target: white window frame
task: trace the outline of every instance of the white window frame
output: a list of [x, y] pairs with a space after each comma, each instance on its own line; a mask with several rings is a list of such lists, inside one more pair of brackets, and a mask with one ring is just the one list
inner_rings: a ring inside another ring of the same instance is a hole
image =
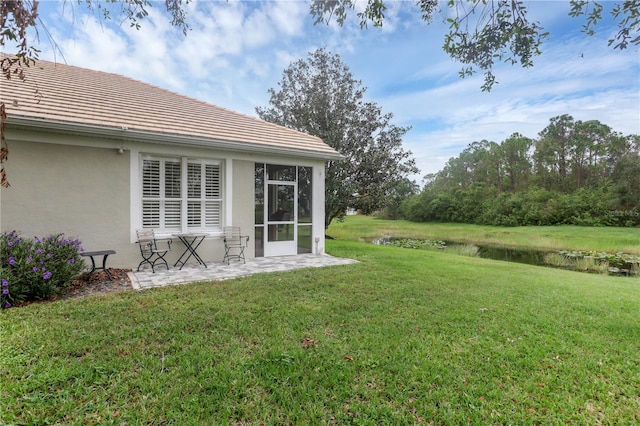
[[[140, 227], [153, 228], [159, 236], [177, 233], [198, 232], [204, 232], [212, 234], [220, 234], [224, 223], [225, 191], [223, 160], [217, 160], [167, 155], [140, 154], [139, 159], [139, 176], [138, 180], [140, 187], [138, 199], [140, 206], [139, 221]], [[158, 180], [159, 188], [159, 193], [157, 197], [145, 197], [144, 164], [146, 160], [156, 161], [160, 163]], [[167, 176], [165, 172], [166, 163], [180, 163], [180, 198], [166, 198], [165, 180]], [[169, 210], [166, 204], [171, 201], [179, 201], [179, 226], [167, 226], [167, 214]], [[145, 207], [145, 202], [158, 202], [157, 223], [145, 223], [145, 215], [148, 211]], [[217, 170], [217, 186], [207, 185], [207, 166], [215, 166]], [[190, 186], [189, 177], [189, 170], [198, 170], [193, 165], [200, 165], [200, 174], [199, 185]], [[193, 215], [193, 207], [197, 205], [206, 206], [200, 209], [200, 215]], [[200, 194], [193, 196], [193, 190], [199, 186]], [[206, 209], [207, 204], [215, 207], [210, 209]], [[212, 220], [214, 224], [207, 224], [207, 220]], [[194, 217], [197, 223], [193, 224]]]

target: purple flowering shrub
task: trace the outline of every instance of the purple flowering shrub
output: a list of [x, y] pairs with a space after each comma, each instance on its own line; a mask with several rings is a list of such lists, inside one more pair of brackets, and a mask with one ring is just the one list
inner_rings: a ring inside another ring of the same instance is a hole
[[81, 243], [78, 239], [66, 239], [63, 234], [52, 235], [42, 239], [35, 237], [34, 239], [21, 237], [16, 231], [0, 233], [0, 308], [6, 308], [24, 301], [48, 299], [58, 294], [67, 287], [74, 278], [78, 276], [84, 267], [83, 261], [80, 254], [82, 250]]

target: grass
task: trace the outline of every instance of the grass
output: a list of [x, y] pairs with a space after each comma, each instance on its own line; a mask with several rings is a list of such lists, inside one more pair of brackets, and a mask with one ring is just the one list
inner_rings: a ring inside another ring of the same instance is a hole
[[442, 240], [473, 244], [509, 247], [510, 248], [523, 248], [557, 250], [593, 250], [614, 253], [619, 252], [640, 255], [640, 228], [607, 227], [553, 226], [527, 227], [503, 227], [446, 223], [421, 223], [387, 220], [364, 216], [348, 216], [344, 222], [333, 222], [328, 231], [329, 235], [341, 240], [367, 241], [385, 236]]
[[163, 424], [196, 425], [225, 424], [313, 424], [404, 425], [417, 424], [636, 424], [640, 422], [640, 324], [640, 287], [638, 279], [615, 278], [420, 250], [376, 246], [352, 241], [329, 241], [328, 249], [334, 255], [359, 259], [359, 264], [254, 276], [242, 279], [115, 294], [29, 306], [0, 312], [0, 424]]

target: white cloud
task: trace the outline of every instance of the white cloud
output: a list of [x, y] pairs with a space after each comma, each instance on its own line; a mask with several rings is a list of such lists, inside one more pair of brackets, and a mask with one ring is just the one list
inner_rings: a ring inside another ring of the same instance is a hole
[[[569, 113], [577, 120], [598, 120], [624, 134], [640, 134], [640, 75], [636, 52], [615, 52], [599, 39], [576, 38], [563, 40], [563, 45], [548, 44], [544, 54], [536, 60], [536, 65], [530, 69], [506, 66], [498, 67], [496, 73], [500, 82], [491, 93], [484, 93], [479, 90], [481, 76], [462, 80], [454, 80], [431, 89], [391, 94], [380, 101], [395, 114], [401, 125], [413, 124], [414, 128], [405, 137], [406, 144], [415, 154], [419, 167], [424, 174], [440, 170], [449, 158], [458, 155], [469, 143], [484, 139], [501, 142], [516, 131], [534, 139], [547, 126], [551, 117]], [[434, 67], [446, 73], [448, 63], [435, 63]], [[588, 52], [580, 56], [581, 51]]]
[[273, 24], [279, 34], [286, 36], [299, 36], [303, 34], [303, 24], [309, 13], [308, 3], [300, 1], [275, 1], [267, 4], [264, 9], [265, 13]]
[[[429, 26], [422, 22], [414, 2], [390, 2], [384, 27], [361, 30], [353, 14], [342, 29], [334, 23], [313, 25], [306, 1], [193, 1], [186, 5], [191, 29], [186, 37], [170, 24], [160, 2], [154, 4], [139, 30], [129, 28], [127, 23], [101, 22], [83, 8], [68, 2], [41, 2], [41, 14], [70, 64], [122, 74], [253, 116], [255, 107], [268, 104], [268, 88], [276, 88], [285, 67], [321, 46], [338, 55], [368, 90], [366, 99], [380, 104], [384, 112], [394, 113], [396, 125], [414, 127], [405, 137], [406, 148], [412, 150], [423, 174], [439, 170], [450, 157], [455, 156], [471, 142], [484, 139], [500, 142], [516, 131], [533, 138], [557, 115], [569, 114], [578, 120], [596, 119], [625, 134], [640, 133], [640, 63], [637, 50], [613, 51], [606, 43], [612, 29], [606, 27], [595, 37], [587, 38], [579, 32], [581, 20], [567, 20], [567, 2], [532, 2], [529, 8], [530, 16], [540, 21], [552, 33], [532, 69], [523, 69], [518, 66], [498, 65], [495, 70], [499, 83], [490, 94], [481, 92], [482, 74], [461, 80], [456, 76], [461, 67], [442, 52], [443, 37], [447, 29], [439, 14]], [[53, 49], [44, 42], [42, 58], [53, 59]], [[358, 8], [365, 2], [356, 2]]]

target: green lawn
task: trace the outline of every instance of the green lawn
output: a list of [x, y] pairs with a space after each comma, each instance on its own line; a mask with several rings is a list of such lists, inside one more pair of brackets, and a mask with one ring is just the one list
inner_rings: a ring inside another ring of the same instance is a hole
[[328, 241], [330, 254], [358, 259], [360, 264], [261, 275], [240, 279], [32, 305], [0, 312], [0, 424], [164, 424], [187, 425], [236, 424], [438, 424], [640, 424], [640, 281], [452, 255], [439, 252], [376, 246], [352, 241]]
[[506, 227], [445, 223], [419, 223], [404, 221], [384, 220], [366, 216], [350, 216], [342, 223], [334, 221], [328, 231], [328, 235], [343, 240], [365, 241], [386, 236], [398, 237], [431, 239], [517, 248], [560, 250], [591, 250], [615, 253], [619, 252], [640, 255], [640, 228], [616, 227], [588, 227], [572, 226]]

